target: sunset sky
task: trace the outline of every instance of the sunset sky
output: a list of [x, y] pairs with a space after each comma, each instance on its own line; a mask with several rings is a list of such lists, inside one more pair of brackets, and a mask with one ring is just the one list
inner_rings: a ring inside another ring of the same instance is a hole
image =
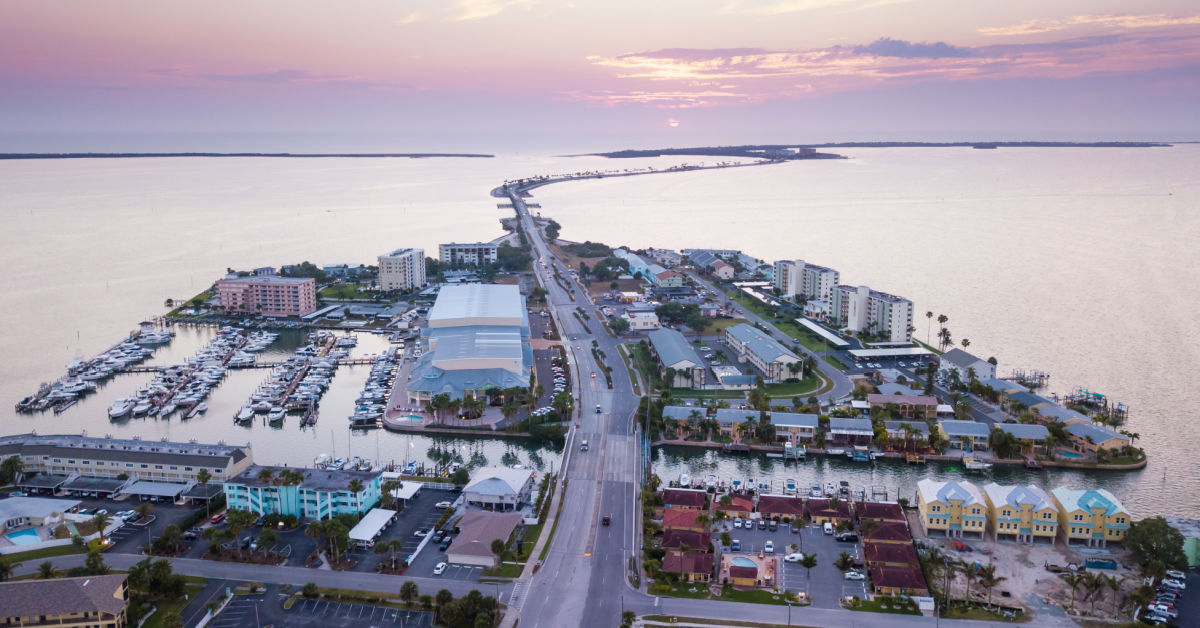
[[847, 140], [1092, 139], [1200, 140], [1200, 4], [1182, 0], [1109, 1], [815, 0], [621, 0], [557, 2], [533, 0], [386, 0], [205, 2], [5, 0], [0, 6], [0, 150], [488, 150], [523, 149], [588, 150], [720, 142], [810, 142]]

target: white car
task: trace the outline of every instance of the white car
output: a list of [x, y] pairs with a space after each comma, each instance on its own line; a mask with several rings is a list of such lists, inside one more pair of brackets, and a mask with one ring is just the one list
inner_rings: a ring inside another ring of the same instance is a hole
[[452, 507], [452, 502], [448, 501], [442, 501], [435, 504], [435, 508], [442, 509], [447, 509]]
[[739, 529], [743, 527], [743, 520], [740, 518], [735, 518], [733, 522], [733, 527]]
[[434, 575], [442, 575], [446, 570], [448, 566], [446, 562], [440, 562], [435, 565], [433, 572]]
[[1146, 609], [1149, 612], [1165, 616], [1169, 618], [1174, 619], [1178, 617], [1178, 613], [1161, 604], [1147, 606]]
[[866, 576], [862, 573], [857, 571], [846, 571], [843, 578], [847, 580], [862, 581], [866, 580]]
[[801, 553], [793, 553], [785, 556], [784, 561], [788, 563], [797, 563], [803, 560], [804, 555]]
[[764, 553], [769, 554], [773, 554], [774, 549], [774, 545], [773, 541], [767, 541], [764, 547]]
[[1185, 581], [1187, 577], [1185, 573], [1177, 570], [1168, 570], [1164, 573], [1169, 577], [1181, 581]]

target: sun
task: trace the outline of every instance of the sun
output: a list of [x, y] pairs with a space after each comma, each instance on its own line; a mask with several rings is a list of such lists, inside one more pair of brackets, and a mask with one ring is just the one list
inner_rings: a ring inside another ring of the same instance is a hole
[[680, 121], [676, 119], [672, 118], [668, 118], [666, 122], [667, 126], [672, 127], [670, 128], [675, 128], [680, 126]]

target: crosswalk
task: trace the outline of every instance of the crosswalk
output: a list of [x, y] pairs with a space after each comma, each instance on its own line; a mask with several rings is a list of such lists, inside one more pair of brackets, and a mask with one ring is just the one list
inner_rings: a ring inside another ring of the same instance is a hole
[[509, 596], [507, 606], [518, 615], [523, 607], [525, 600], [524, 592], [527, 582], [524, 580], [518, 580], [515, 584]]

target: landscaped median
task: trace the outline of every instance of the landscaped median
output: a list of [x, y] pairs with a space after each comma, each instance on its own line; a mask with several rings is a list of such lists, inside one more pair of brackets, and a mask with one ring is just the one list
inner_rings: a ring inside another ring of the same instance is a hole
[[878, 596], [872, 600], [861, 600], [855, 597], [852, 602], [843, 603], [843, 607], [849, 610], [908, 615], [922, 615], [916, 604], [911, 598], [899, 597]]
[[668, 585], [654, 584], [650, 586], [650, 594], [695, 599], [782, 605], [804, 606], [808, 604], [800, 602], [794, 594], [787, 592], [777, 592], [760, 589], [746, 590], [741, 590], [727, 584], [723, 586], [720, 595], [711, 595], [709, 583], [677, 583]]

